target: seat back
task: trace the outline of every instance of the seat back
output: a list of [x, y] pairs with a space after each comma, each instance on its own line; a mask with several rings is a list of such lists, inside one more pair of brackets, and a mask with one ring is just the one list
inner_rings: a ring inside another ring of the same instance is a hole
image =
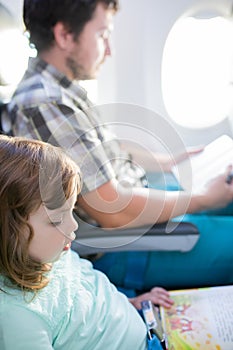
[[9, 116], [7, 112], [7, 103], [0, 103], [0, 134], [3, 134], [11, 136], [13, 135], [12, 128], [12, 124]]

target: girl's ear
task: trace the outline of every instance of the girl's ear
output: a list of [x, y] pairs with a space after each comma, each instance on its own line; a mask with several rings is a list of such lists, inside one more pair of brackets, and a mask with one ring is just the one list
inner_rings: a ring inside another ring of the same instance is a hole
[[54, 27], [53, 29], [55, 41], [57, 45], [60, 49], [65, 50], [68, 48], [69, 48], [70, 44], [73, 43], [73, 35], [62, 22], [57, 22]]

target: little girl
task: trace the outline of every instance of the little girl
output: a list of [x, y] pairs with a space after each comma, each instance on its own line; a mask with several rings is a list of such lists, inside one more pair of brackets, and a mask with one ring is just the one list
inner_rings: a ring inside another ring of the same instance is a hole
[[[93, 269], [91, 263], [79, 258], [78, 254], [70, 250], [71, 241], [75, 238], [74, 231], [78, 228], [72, 214], [81, 185], [79, 169], [76, 164], [59, 149], [43, 142], [0, 136], [0, 349], [9, 350], [77, 350], [101, 350], [105, 349], [118, 350], [143, 350], [147, 348], [146, 328], [139, 314], [123, 294], [119, 293], [103, 274]], [[154, 349], [160, 349], [160, 345], [156, 342]]]

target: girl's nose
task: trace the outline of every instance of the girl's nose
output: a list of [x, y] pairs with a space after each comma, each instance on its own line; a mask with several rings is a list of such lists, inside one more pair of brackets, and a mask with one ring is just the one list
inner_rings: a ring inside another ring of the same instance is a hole
[[72, 223], [73, 227], [72, 225], [72, 231], [77, 231], [79, 226], [77, 220], [74, 218], [72, 218]]

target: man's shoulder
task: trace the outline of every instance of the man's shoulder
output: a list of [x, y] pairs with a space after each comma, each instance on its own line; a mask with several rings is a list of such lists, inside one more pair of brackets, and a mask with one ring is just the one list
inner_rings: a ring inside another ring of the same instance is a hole
[[15, 107], [26, 109], [27, 108], [32, 108], [40, 104], [49, 103], [53, 101], [57, 101], [61, 100], [62, 90], [61, 86], [52, 79], [49, 79], [43, 76], [42, 74], [38, 73], [31, 75], [27, 75], [27, 72], [24, 77], [16, 89], [9, 105], [10, 110]]

